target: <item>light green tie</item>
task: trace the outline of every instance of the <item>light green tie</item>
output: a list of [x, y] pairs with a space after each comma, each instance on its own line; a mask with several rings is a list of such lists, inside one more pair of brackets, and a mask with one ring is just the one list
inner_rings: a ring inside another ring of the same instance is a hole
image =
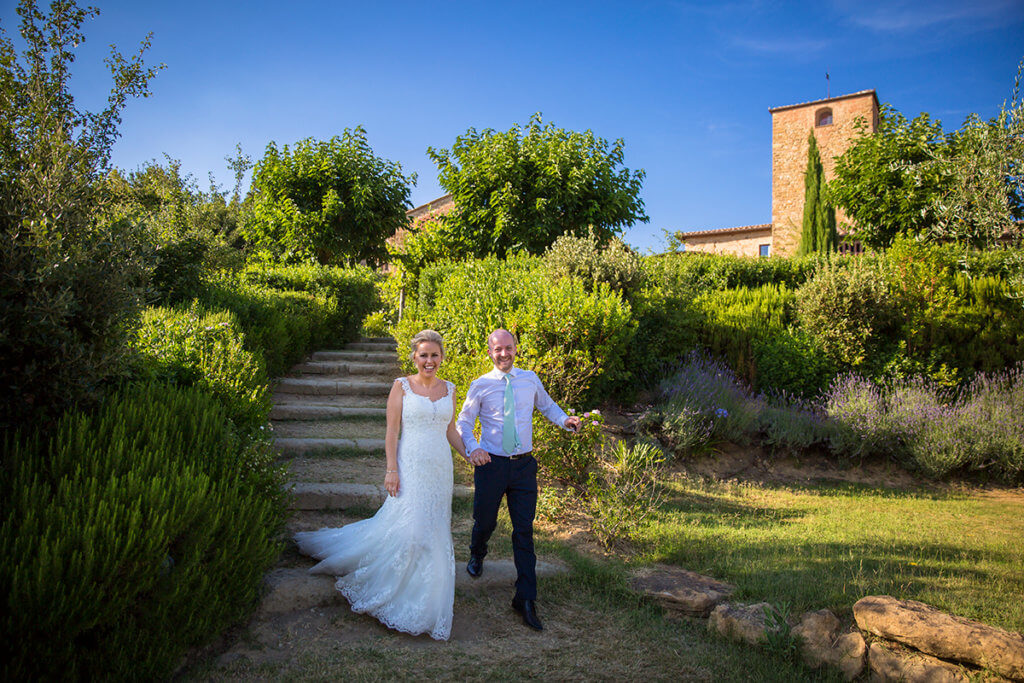
[[503, 432], [502, 445], [505, 452], [509, 455], [513, 455], [521, 446], [516, 428], [515, 419], [515, 405], [514, 394], [511, 382], [511, 376], [507, 374], [504, 377], [505, 385], [503, 407]]

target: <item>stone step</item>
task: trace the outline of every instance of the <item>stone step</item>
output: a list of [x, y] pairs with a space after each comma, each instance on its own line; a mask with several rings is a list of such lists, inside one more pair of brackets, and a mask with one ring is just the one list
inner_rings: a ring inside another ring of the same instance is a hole
[[[335, 588], [335, 577], [319, 574], [310, 574], [308, 569], [292, 567], [272, 569], [264, 578], [263, 598], [259, 609], [265, 613], [287, 613], [338, 604], [345, 604], [345, 598]], [[474, 579], [467, 574], [463, 563], [456, 562], [455, 589], [470, 590], [514, 583], [517, 574], [513, 561], [508, 559], [485, 560], [483, 575]], [[559, 562], [538, 559], [536, 568], [537, 576], [543, 578], [565, 573], [568, 569]]]
[[328, 454], [332, 451], [338, 451], [364, 453], [384, 453], [384, 438], [320, 438], [282, 437], [274, 439], [274, 445], [283, 455], [298, 455], [319, 453]]
[[386, 397], [391, 389], [392, 382], [357, 381], [349, 380], [342, 381], [330, 379], [281, 378], [275, 386], [275, 393], [285, 393], [307, 395], [359, 395], [379, 397]]
[[383, 439], [385, 435], [385, 421], [381, 419], [372, 421], [364, 418], [359, 420], [289, 421], [273, 422], [273, 433], [276, 438], [321, 439]]
[[[293, 496], [290, 508], [296, 510], [345, 509], [351, 507], [376, 507], [383, 503], [388, 493], [381, 485], [363, 484], [293, 482], [287, 485]], [[473, 487], [455, 485], [453, 495], [458, 498], [471, 498], [473, 494]]]
[[306, 403], [275, 403], [270, 413], [270, 419], [276, 421], [303, 421], [324, 420], [365, 419], [374, 418], [383, 421], [386, 415], [386, 409], [382, 407], [355, 407]]
[[295, 456], [283, 461], [289, 481], [308, 483], [384, 483], [386, 464], [382, 451], [369, 455], [340, 458], [329, 458], [313, 456]]
[[390, 375], [395, 378], [400, 372], [398, 362], [384, 363], [352, 362], [338, 361], [310, 361], [295, 366], [290, 370], [294, 374], [306, 374], [343, 376]]
[[353, 342], [346, 345], [345, 350], [373, 352], [378, 353], [391, 353], [393, 357], [397, 352], [397, 345], [393, 342]]
[[385, 409], [387, 396], [383, 395], [376, 396], [356, 394], [346, 395], [324, 395], [302, 394], [275, 391], [272, 395], [272, 400], [275, 406], [285, 407], [302, 406], [317, 406], [354, 408]]
[[397, 356], [395, 351], [391, 350], [384, 352], [345, 350], [325, 350], [315, 352], [311, 355], [310, 360], [316, 362], [357, 361], [367, 363], [394, 364], [397, 360]]

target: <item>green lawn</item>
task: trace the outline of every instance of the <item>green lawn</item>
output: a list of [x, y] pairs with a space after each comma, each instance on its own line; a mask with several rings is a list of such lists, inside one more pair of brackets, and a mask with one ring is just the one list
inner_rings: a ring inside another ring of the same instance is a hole
[[821, 485], [807, 488], [768, 484], [701, 481], [678, 475], [665, 484], [666, 500], [638, 542], [639, 552], [632, 562], [674, 564], [736, 584], [736, 599], [788, 604], [794, 614], [826, 606], [848, 617], [852, 604], [865, 595], [880, 594], [918, 600], [959, 615], [1014, 630], [1024, 630], [1024, 494], [994, 495], [900, 491], [851, 485]]

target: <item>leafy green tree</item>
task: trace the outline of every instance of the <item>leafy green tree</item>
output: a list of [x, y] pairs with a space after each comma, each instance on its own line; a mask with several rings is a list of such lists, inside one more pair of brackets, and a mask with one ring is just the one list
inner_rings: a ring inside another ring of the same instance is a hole
[[289, 261], [315, 260], [326, 265], [366, 261], [372, 265], [388, 261], [386, 240], [407, 225], [406, 210], [409, 206], [410, 186], [415, 183], [415, 175], [403, 176], [400, 164], [376, 156], [368, 144], [365, 129], [359, 126], [323, 142], [308, 138], [297, 143], [293, 149], [286, 145], [281, 149], [272, 141], [254, 169], [247, 214], [242, 226], [243, 234], [255, 248]]
[[524, 130], [518, 124], [505, 132], [471, 129], [457, 138], [451, 149], [428, 148], [428, 154], [438, 167], [440, 184], [453, 196], [455, 207], [445, 218], [444, 238], [463, 254], [481, 257], [490, 254], [501, 256], [519, 251], [540, 254], [564, 233], [585, 236], [591, 226], [602, 244], [636, 221], [649, 221], [639, 196], [645, 172], [622, 168], [624, 141], [620, 139], [611, 144], [589, 131], [579, 133], [543, 124], [539, 114], [534, 115]]
[[827, 202], [826, 187], [823, 167], [815, 136], [812, 131], [809, 135], [808, 161], [805, 176], [805, 198], [801, 238], [797, 254], [801, 256], [811, 253], [835, 251], [838, 244], [835, 211]]
[[1009, 106], [1004, 104], [997, 116], [986, 122], [974, 114], [970, 115], [961, 129], [951, 136], [952, 153], [948, 162], [949, 184], [937, 203], [938, 219], [931, 230], [932, 236], [942, 240], [959, 242], [981, 248], [993, 245], [1006, 233], [1020, 237], [1020, 226], [1016, 223], [1024, 216], [1024, 107], [1019, 94], [1024, 64], [1024, 59], [1019, 66], [1013, 94]]
[[31, 0], [22, 0], [17, 8], [24, 50], [19, 54], [5, 32], [0, 31], [0, 388], [0, 426], [54, 414], [70, 404], [99, 398], [103, 381], [122, 372], [128, 348], [127, 330], [135, 319], [141, 266], [138, 257], [139, 236], [129, 221], [110, 221], [103, 209], [110, 201], [102, 181], [109, 164], [110, 150], [119, 133], [120, 116], [129, 98], [148, 96], [148, 84], [159, 68], [146, 68], [141, 57], [150, 44], [147, 36], [137, 53], [127, 58], [113, 48], [107, 61], [113, 81], [105, 108], [97, 112], [79, 110], [69, 89], [75, 48], [85, 41], [81, 26], [86, 19], [97, 15], [99, 10], [79, 8], [73, 1], [53, 2], [47, 15]]
[[887, 247], [899, 233], [928, 234], [938, 221], [937, 201], [948, 190], [949, 170], [945, 162], [950, 154], [950, 145], [939, 121], [932, 121], [926, 112], [910, 121], [887, 104], [882, 106], [878, 130], [873, 134], [868, 133], [866, 121], [858, 121], [857, 128], [860, 135], [836, 161], [834, 177], [828, 184], [830, 201], [853, 220], [853, 234], [867, 246], [876, 249]]

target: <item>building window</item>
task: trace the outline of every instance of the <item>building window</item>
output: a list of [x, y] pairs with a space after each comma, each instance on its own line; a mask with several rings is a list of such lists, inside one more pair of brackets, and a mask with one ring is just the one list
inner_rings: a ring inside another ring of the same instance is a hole
[[815, 125], [818, 127], [832, 125], [833, 121], [833, 116], [831, 108], [824, 108], [817, 111], [815, 117]]
[[770, 244], [760, 244], [759, 247], [759, 257], [766, 257], [770, 256]]

